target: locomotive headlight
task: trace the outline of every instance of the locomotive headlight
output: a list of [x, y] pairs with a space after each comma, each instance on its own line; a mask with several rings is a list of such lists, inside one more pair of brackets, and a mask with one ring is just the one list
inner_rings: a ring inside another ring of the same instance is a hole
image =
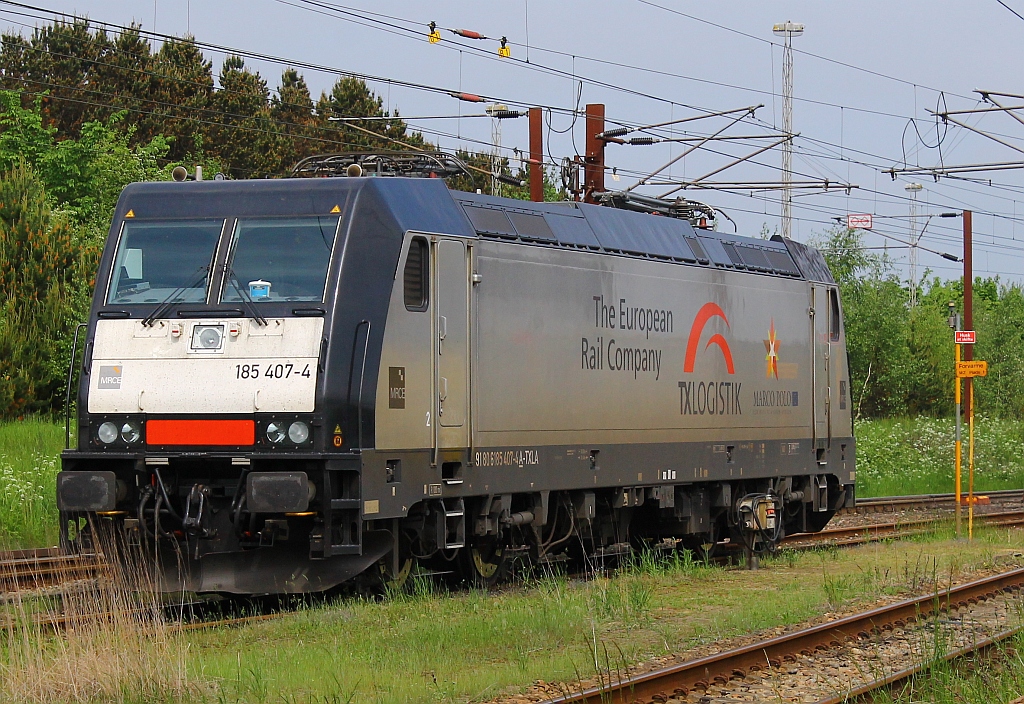
[[118, 426], [114, 423], [110, 421], [106, 421], [99, 426], [97, 430], [97, 438], [102, 442], [109, 445], [117, 440], [118, 436]]
[[288, 427], [288, 436], [291, 441], [297, 445], [305, 443], [309, 438], [310, 433], [308, 425], [304, 422], [300, 421], [295, 421]]
[[126, 443], [131, 445], [140, 441], [142, 437], [141, 426], [136, 422], [130, 421], [124, 423], [121, 428], [120, 435], [122, 440]]
[[200, 325], [198, 324], [194, 326], [192, 333], [191, 348], [196, 351], [210, 352], [214, 352], [222, 348], [224, 339], [224, 324], [210, 325]]
[[273, 444], [280, 444], [286, 439], [286, 430], [284, 424], [276, 421], [269, 423], [266, 429], [266, 438]]

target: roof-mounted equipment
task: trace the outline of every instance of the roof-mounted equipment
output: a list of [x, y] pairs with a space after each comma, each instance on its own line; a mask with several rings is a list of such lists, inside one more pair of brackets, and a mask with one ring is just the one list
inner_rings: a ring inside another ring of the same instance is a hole
[[695, 227], [705, 227], [704, 222], [717, 220], [717, 213], [714, 208], [705, 204], [680, 197], [672, 200], [643, 195], [627, 191], [608, 191], [595, 194], [596, 200], [602, 205], [627, 210], [688, 220]]
[[351, 152], [315, 155], [303, 159], [293, 167], [290, 177], [340, 177], [363, 176], [396, 176], [418, 178], [445, 178], [462, 175], [470, 176], [468, 167], [459, 158], [443, 152], [417, 152], [377, 151], [373, 152]]

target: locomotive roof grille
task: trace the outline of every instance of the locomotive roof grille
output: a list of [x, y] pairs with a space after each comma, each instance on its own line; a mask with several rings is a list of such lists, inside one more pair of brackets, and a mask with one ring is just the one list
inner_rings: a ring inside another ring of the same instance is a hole
[[797, 278], [804, 277], [782, 239], [763, 241], [734, 237], [712, 231], [694, 230], [686, 220], [633, 213], [601, 206], [573, 203], [520, 203], [484, 195], [453, 192], [477, 234], [483, 238], [536, 243], [557, 247], [609, 252], [619, 255]]

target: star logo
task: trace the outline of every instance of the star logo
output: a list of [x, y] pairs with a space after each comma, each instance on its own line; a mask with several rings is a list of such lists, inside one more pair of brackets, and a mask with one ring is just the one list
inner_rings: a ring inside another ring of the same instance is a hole
[[769, 338], [763, 341], [767, 353], [765, 358], [766, 362], [766, 378], [770, 378], [774, 376], [778, 380], [778, 351], [781, 344], [777, 338], [774, 326], [774, 319], [771, 319], [769, 331]]

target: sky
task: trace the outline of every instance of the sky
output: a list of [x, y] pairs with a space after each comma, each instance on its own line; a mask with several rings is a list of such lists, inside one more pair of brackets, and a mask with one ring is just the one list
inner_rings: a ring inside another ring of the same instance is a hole
[[[915, 233], [922, 230], [916, 276], [958, 277], [961, 268], [935, 253], [962, 253], [962, 219], [936, 215], [973, 209], [976, 274], [1024, 284], [1024, 170], [995, 171], [935, 181], [930, 174], [889, 176], [890, 168], [1024, 161], [1024, 125], [1003, 112], [957, 117], [999, 138], [1005, 145], [934, 118], [928, 110], [964, 110], [983, 106], [976, 90], [1024, 94], [1019, 68], [1024, 62], [1024, 21], [996, 0], [926, 0], [838, 2], [727, 0], [712, 3], [683, 0], [490, 0], [434, 2], [404, 0], [31, 0], [26, 4], [121, 25], [137, 22], [145, 29], [277, 57], [283, 61], [246, 61], [276, 87], [283, 69], [296, 64], [316, 97], [346, 71], [374, 77], [369, 87], [442, 149], [493, 150], [493, 120], [478, 116], [483, 106], [455, 100], [445, 90], [473, 93], [516, 109], [537, 105], [546, 108], [545, 146], [552, 163], [584, 151], [584, 120], [573, 115], [587, 103], [604, 103], [609, 126], [635, 127], [761, 105], [753, 114], [720, 134], [758, 137], [754, 140], [717, 141], [687, 155], [657, 177], [664, 182], [693, 180], [773, 142], [782, 125], [782, 38], [772, 35], [773, 24], [789, 20], [805, 24], [804, 35], [794, 38], [793, 180], [831, 185], [794, 192], [792, 233], [797, 241], [815, 240], [849, 214], [873, 213], [874, 228], [863, 240], [875, 253], [887, 250], [901, 276], [907, 277], [912, 206], [918, 212]], [[718, 228], [753, 236], [780, 228], [779, 192], [717, 188], [678, 192], [724, 212]], [[625, 189], [682, 153], [684, 142], [607, 146], [608, 189]], [[706, 182], [779, 182], [782, 155], [778, 146], [708, 178]], [[670, 139], [706, 136], [726, 127], [727, 117], [705, 118], [643, 133]], [[528, 148], [527, 119], [501, 120], [500, 151], [508, 157]], [[0, 3], [0, 27], [25, 34], [42, 21], [11, 13], [22, 9]], [[470, 29], [496, 39], [476, 42], [456, 36], [449, 29]], [[438, 44], [426, 41], [430, 21], [442, 29]], [[647, 185], [637, 191], [657, 196], [671, 187]], [[512, 56], [504, 60], [496, 54], [503, 35]], [[1005, 0], [1006, 4], [1024, 16], [1024, 0]], [[209, 52], [216, 72], [226, 54]], [[909, 183], [921, 184], [913, 206]], [[408, 84], [445, 89], [423, 91]], [[1023, 98], [1002, 103], [1024, 105]]]

